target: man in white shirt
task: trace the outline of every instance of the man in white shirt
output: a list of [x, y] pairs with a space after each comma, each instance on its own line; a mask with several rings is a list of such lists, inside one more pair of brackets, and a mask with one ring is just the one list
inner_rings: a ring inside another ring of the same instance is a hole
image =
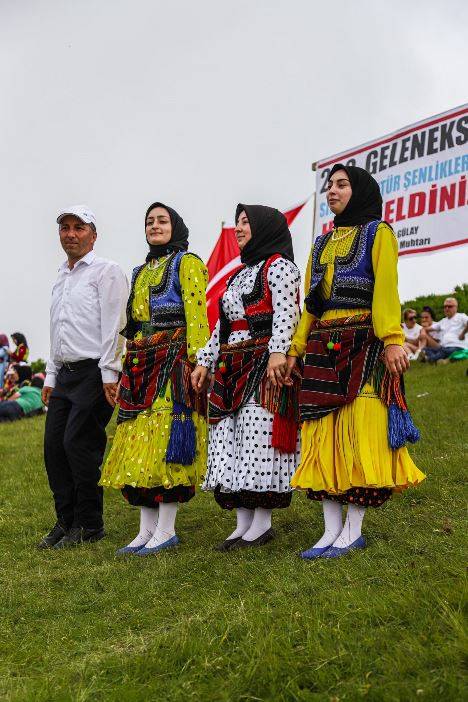
[[435, 362], [439, 360], [446, 359], [455, 351], [466, 348], [465, 337], [468, 320], [468, 316], [463, 313], [458, 313], [458, 301], [453, 297], [449, 297], [444, 302], [444, 311], [446, 315], [443, 319], [438, 322], [433, 323], [429, 331], [441, 332], [440, 344], [440, 348], [433, 349], [429, 348], [425, 348], [425, 356], [431, 362]]
[[104, 537], [102, 488], [97, 487], [106, 443], [106, 428], [116, 403], [123, 339], [119, 334], [125, 323], [125, 309], [128, 296], [128, 284], [124, 273], [116, 263], [96, 256], [93, 250], [97, 235], [94, 214], [85, 206], [73, 206], [60, 213], [57, 219], [61, 244], [68, 258], [61, 266], [53, 289], [50, 313], [50, 336], [51, 346], [42, 397], [48, 407], [44, 441], [44, 455], [49, 484], [54, 497], [57, 523], [39, 544], [39, 548], [63, 548], [85, 542], [94, 542]]

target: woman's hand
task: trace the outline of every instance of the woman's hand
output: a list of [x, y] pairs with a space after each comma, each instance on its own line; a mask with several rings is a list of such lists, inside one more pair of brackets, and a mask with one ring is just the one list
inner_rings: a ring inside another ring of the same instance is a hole
[[397, 376], [401, 375], [408, 369], [410, 364], [407, 355], [402, 346], [393, 344], [386, 346], [384, 354], [386, 368], [392, 375]]
[[274, 352], [270, 354], [266, 372], [268, 381], [275, 387], [277, 386], [281, 387], [284, 383], [284, 379], [287, 371], [287, 363], [286, 356], [284, 353]]
[[287, 365], [286, 372], [284, 378], [284, 384], [289, 386], [293, 385], [293, 380], [292, 382], [291, 376], [292, 372], [296, 365], [297, 361], [297, 357], [287, 355]]
[[199, 394], [205, 390], [208, 385], [210, 381], [210, 376], [209, 369], [206, 367], [201, 365], [197, 365], [191, 375], [192, 386], [195, 392]]

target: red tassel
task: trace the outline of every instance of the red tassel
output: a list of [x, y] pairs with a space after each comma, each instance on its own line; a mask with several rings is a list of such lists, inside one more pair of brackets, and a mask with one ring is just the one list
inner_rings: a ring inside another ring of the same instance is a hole
[[272, 433], [272, 447], [278, 450], [282, 453], [295, 453], [296, 450], [298, 425], [296, 421], [282, 416], [277, 411], [274, 415]]

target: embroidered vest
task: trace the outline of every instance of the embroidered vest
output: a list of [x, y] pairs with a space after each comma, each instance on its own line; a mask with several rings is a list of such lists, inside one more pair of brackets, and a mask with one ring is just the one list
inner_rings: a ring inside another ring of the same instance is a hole
[[150, 317], [149, 322], [138, 322], [132, 319], [132, 308], [134, 293], [134, 286], [138, 275], [146, 263], [133, 269], [131, 291], [127, 306], [127, 325], [121, 333], [127, 338], [132, 339], [138, 331], [143, 331], [144, 336], [163, 330], [177, 328], [186, 326], [186, 321], [179, 274], [182, 257], [187, 252], [177, 251], [170, 255], [162, 275], [160, 282], [156, 285], [149, 286], [149, 311]]
[[334, 272], [330, 297], [327, 301], [322, 299], [318, 291], [326, 270], [326, 264], [320, 264], [321, 256], [333, 232], [320, 236], [314, 244], [312, 256], [312, 269], [311, 282], [308, 294], [305, 300], [305, 306], [309, 312], [320, 318], [325, 311], [332, 309], [352, 309], [361, 308], [370, 310], [372, 306], [373, 292], [375, 282], [372, 261], [372, 249], [377, 228], [381, 221], [373, 221], [362, 226], [354, 239], [349, 252], [343, 257], [336, 256], [334, 263]]
[[[281, 257], [280, 254], [274, 254], [261, 265], [256, 277], [253, 289], [250, 293], [242, 294], [242, 300], [249, 333], [252, 338], [260, 338], [266, 336], [271, 336], [272, 332], [273, 316], [272, 295], [269, 287], [267, 278], [270, 265], [276, 260]], [[220, 344], [227, 343], [231, 329], [231, 323], [224, 312], [222, 301], [222, 296], [219, 301], [220, 335]], [[229, 280], [228, 287], [245, 267], [244, 265]]]

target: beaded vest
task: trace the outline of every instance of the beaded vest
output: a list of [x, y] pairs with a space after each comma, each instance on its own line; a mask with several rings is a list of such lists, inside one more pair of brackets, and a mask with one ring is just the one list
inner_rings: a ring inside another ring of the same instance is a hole
[[146, 264], [137, 267], [133, 270], [131, 291], [127, 306], [127, 325], [121, 333], [129, 339], [133, 339], [136, 333], [140, 330], [146, 336], [163, 330], [177, 328], [186, 326], [186, 321], [179, 274], [181, 260], [185, 252], [179, 251], [170, 254], [160, 281], [157, 285], [149, 285], [149, 311], [150, 317], [149, 322], [139, 322], [132, 319], [132, 308], [134, 293], [134, 285], [138, 275]]
[[[269, 287], [267, 278], [270, 265], [276, 260], [281, 257], [280, 254], [274, 254], [261, 265], [256, 277], [253, 289], [250, 293], [242, 294], [242, 300], [249, 333], [253, 339], [272, 335], [273, 316], [272, 295]], [[220, 335], [220, 343], [224, 344], [228, 342], [231, 328], [231, 323], [224, 312], [221, 296], [219, 301]], [[229, 280], [228, 287], [244, 268], [243, 266]]]
[[305, 306], [309, 312], [320, 318], [325, 311], [333, 309], [352, 309], [361, 308], [371, 310], [375, 278], [372, 263], [372, 249], [377, 228], [381, 221], [373, 221], [361, 226], [355, 238], [348, 253], [344, 256], [336, 256], [334, 262], [334, 273], [330, 298], [326, 300], [321, 297], [318, 291], [326, 270], [326, 264], [319, 263], [325, 247], [332, 236], [333, 232], [320, 236], [314, 244], [312, 256], [312, 271], [310, 288], [305, 301]]

